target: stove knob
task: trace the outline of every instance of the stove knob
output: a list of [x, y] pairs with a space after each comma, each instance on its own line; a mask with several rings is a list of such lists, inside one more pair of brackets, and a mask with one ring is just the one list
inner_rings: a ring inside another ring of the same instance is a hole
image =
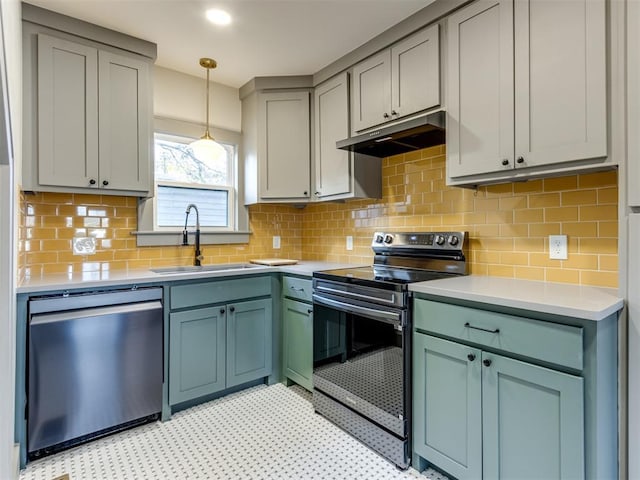
[[388, 234], [384, 236], [384, 243], [389, 244], [391, 244], [393, 241], [393, 236]]
[[379, 235], [378, 233], [375, 238], [375, 243], [382, 243], [384, 239], [383, 235]]
[[449, 245], [454, 246], [458, 245], [459, 241], [459, 239], [457, 236], [453, 235], [451, 236], [450, 236], [448, 241], [449, 243]]
[[436, 245], [440, 246], [444, 245], [445, 241], [445, 237], [441, 235], [436, 235], [435, 240]]

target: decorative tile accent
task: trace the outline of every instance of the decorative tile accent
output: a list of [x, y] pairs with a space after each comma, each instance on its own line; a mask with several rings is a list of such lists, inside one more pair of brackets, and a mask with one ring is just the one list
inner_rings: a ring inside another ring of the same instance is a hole
[[402, 471], [319, 415], [315, 414], [307, 394], [297, 391], [300, 387], [286, 388], [282, 383], [270, 386], [257, 386], [177, 413], [169, 422], [144, 425], [31, 463], [21, 472], [20, 480], [49, 480], [68, 472], [70, 480], [227, 479], [385, 479], [420, 479], [449, 480], [436, 472], [425, 476], [412, 469]]

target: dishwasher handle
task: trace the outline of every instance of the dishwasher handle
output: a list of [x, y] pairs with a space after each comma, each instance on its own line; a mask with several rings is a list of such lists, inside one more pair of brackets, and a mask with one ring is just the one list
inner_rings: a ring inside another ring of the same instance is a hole
[[147, 311], [155, 309], [162, 309], [162, 304], [158, 301], [143, 302], [132, 304], [118, 305], [103, 307], [99, 306], [62, 312], [41, 313], [32, 315], [29, 323], [32, 326], [58, 322], [76, 320], [85, 318], [89, 319], [96, 316], [113, 315], [117, 315], [125, 313], [133, 313], [141, 311]]

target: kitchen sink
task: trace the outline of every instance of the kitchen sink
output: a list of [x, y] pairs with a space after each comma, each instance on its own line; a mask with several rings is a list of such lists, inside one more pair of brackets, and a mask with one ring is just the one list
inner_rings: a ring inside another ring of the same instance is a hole
[[246, 264], [222, 264], [214, 265], [192, 266], [179, 266], [156, 268], [149, 269], [154, 273], [165, 274], [191, 273], [208, 272], [244, 270], [259, 267], [261, 265]]

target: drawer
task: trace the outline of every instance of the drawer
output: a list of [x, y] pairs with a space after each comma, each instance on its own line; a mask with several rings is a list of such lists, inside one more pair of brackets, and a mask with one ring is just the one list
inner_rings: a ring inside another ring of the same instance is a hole
[[312, 300], [312, 280], [288, 276], [284, 276], [283, 281], [283, 296], [304, 301], [311, 302]]
[[520, 355], [579, 370], [583, 369], [583, 328], [576, 327], [511, 315], [420, 299], [414, 299], [414, 329], [443, 336], [453, 339]]
[[232, 280], [222, 279], [214, 281], [191, 284], [178, 285], [170, 287], [170, 304], [172, 310], [181, 308], [185, 308], [210, 304], [231, 302], [239, 299], [266, 296], [271, 295], [271, 280], [269, 276], [263, 276], [259, 277], [248, 277], [233, 279]]

